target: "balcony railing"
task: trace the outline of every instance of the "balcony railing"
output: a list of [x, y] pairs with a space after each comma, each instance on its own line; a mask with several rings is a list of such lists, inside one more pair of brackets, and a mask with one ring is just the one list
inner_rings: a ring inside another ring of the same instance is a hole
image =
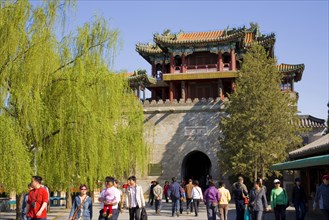
[[217, 66], [217, 64], [209, 64], [205, 65], [195, 65], [187, 66], [186, 71], [188, 73], [206, 72], [214, 72], [218, 71]]
[[[186, 66], [186, 73], [190, 73], [207, 72], [217, 72], [218, 70], [219, 69], [217, 64], [208, 64], [204, 65], [190, 65]], [[230, 71], [230, 63], [223, 63], [223, 71]], [[174, 73], [181, 73], [182, 68], [182, 64], [181, 66], [174, 66]]]
[[181, 68], [183, 67], [179, 66], [175, 66], [174, 71], [174, 73], [180, 73], [181, 72]]
[[223, 63], [223, 71], [229, 71], [230, 69], [230, 63]]

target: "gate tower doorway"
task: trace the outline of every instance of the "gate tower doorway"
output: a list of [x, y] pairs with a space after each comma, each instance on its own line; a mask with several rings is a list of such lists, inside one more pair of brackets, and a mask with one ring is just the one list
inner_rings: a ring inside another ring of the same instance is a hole
[[182, 180], [184, 180], [187, 184], [189, 179], [196, 180], [200, 181], [199, 182], [199, 187], [204, 188], [206, 184], [206, 176], [211, 174], [210, 173], [211, 167], [211, 162], [208, 156], [202, 152], [200, 151], [192, 151], [184, 157], [182, 164]]

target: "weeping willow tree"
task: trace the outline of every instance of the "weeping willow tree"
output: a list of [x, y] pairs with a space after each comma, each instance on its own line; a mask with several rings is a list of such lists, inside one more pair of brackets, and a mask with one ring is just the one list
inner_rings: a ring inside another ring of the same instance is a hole
[[288, 152], [297, 147], [301, 142], [299, 122], [297, 111], [296, 100], [292, 99], [288, 93], [281, 92], [279, 87], [282, 77], [278, 72], [275, 59], [268, 56], [264, 48], [259, 45], [253, 45], [244, 56], [244, 61], [237, 81], [236, 92], [230, 96], [230, 101], [226, 110], [228, 117], [224, 118], [220, 123], [220, 128], [222, 129], [221, 148], [218, 154], [219, 160], [222, 167], [226, 174], [241, 175], [245, 175], [251, 179], [255, 179], [260, 176], [264, 177], [272, 175], [270, 168], [272, 164], [283, 162], [287, 158]]
[[87, 183], [92, 190], [97, 180], [102, 179], [107, 175], [112, 175], [119, 178], [144, 168], [146, 163], [147, 149], [143, 140], [143, 115], [142, 108], [139, 102], [130, 90], [126, 79], [119, 75], [110, 72], [110, 63], [118, 45], [119, 30], [110, 28], [107, 22], [101, 18], [95, 18], [93, 22], [87, 23], [59, 41], [56, 35], [59, 26], [64, 25], [61, 19], [63, 13], [69, 6], [68, 1], [48, 1], [43, 5], [34, 7], [26, 0], [20, 1], [8, 1], [0, 3], [0, 98], [0, 146], [2, 155], [0, 166], [8, 168], [1, 171], [0, 182], [7, 191], [15, 191], [20, 194], [24, 191], [33, 171], [44, 178], [47, 185], [53, 190], [65, 190], [75, 186], [80, 183]]

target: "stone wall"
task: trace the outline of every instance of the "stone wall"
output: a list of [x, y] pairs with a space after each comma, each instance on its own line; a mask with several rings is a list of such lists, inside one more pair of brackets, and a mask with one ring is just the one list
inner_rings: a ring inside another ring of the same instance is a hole
[[[202, 153], [208, 157], [211, 163], [210, 173], [215, 180], [220, 179], [220, 169], [218, 166], [217, 152], [220, 146], [218, 139], [220, 131], [218, 127], [220, 119], [225, 114], [223, 111], [224, 106], [223, 101], [218, 98], [215, 100], [211, 99], [189, 100], [185, 102], [178, 101], [168, 102], [148, 102], [144, 103], [144, 118], [145, 138], [150, 150], [149, 155], [149, 163], [156, 166], [155, 172], [148, 173], [145, 177], [141, 179], [139, 183], [143, 186], [145, 192], [152, 180], [158, 180], [162, 186], [166, 180], [170, 181], [172, 177], [176, 177], [179, 182], [184, 178], [184, 161], [191, 152], [198, 152], [200, 156]], [[203, 162], [196, 159], [195, 163]]]

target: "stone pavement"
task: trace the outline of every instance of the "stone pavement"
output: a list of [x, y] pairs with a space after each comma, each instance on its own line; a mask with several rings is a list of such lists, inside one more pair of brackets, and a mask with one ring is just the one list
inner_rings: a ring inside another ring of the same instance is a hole
[[[189, 220], [200, 220], [198, 219], [206, 220], [207, 218], [204, 204], [200, 204], [199, 216], [197, 217], [194, 216], [194, 213], [187, 215], [185, 211], [178, 217], [171, 217], [171, 203], [167, 203], [163, 202], [163, 207], [160, 215], [156, 215], [153, 207], [147, 205], [146, 210], [147, 208], [148, 218], [150, 220], [170, 220], [174, 219]], [[61, 206], [56, 207], [51, 207], [50, 211], [48, 214], [48, 220], [68, 220], [69, 210]], [[0, 220], [4, 220], [15, 219], [15, 214], [14, 210], [9, 212], [0, 212]], [[235, 212], [235, 208], [234, 204], [229, 204], [229, 211], [228, 220], [235, 220], [236, 213]], [[322, 220], [321, 216], [318, 214], [310, 212], [304, 220]], [[287, 210], [287, 216], [286, 220], [295, 220], [294, 214], [295, 214], [293, 207], [289, 207]], [[124, 210], [119, 216], [119, 220], [129, 220], [129, 215], [128, 210]], [[96, 220], [98, 219], [98, 212], [100, 208], [99, 204], [95, 203], [93, 211], [94, 211], [93, 215], [93, 219]], [[263, 220], [274, 220], [274, 213], [266, 213]], [[185, 209], [186, 206], [184, 206], [184, 211]], [[219, 219], [219, 217], [216, 218]]]

